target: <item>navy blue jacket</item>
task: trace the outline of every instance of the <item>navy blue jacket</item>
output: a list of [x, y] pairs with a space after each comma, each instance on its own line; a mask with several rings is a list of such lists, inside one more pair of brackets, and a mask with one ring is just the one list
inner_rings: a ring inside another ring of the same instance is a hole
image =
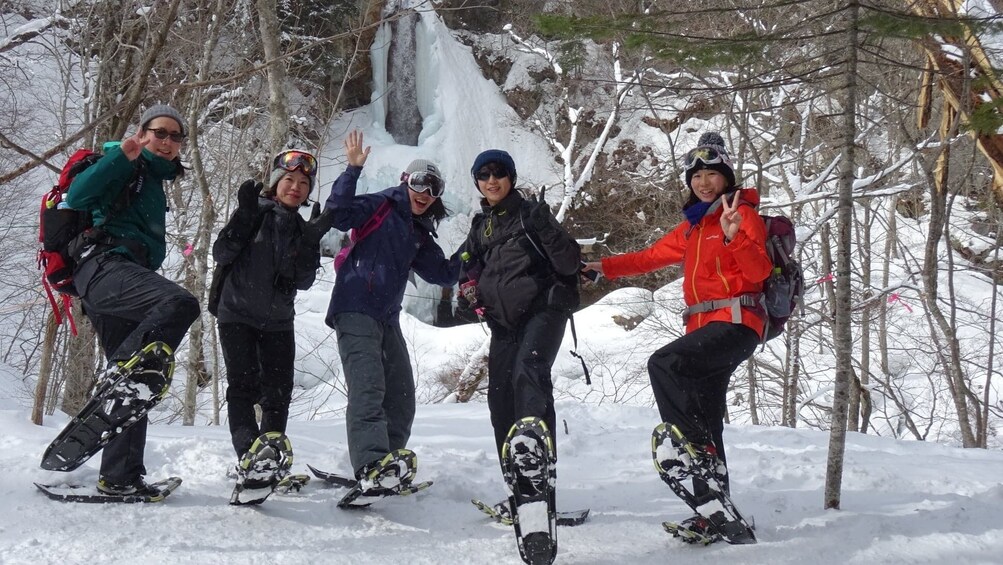
[[372, 216], [383, 201], [390, 199], [392, 210], [377, 229], [355, 245], [336, 275], [336, 282], [326, 318], [327, 325], [334, 328], [334, 315], [345, 312], [363, 313], [383, 323], [397, 322], [411, 269], [427, 282], [442, 286], [453, 286], [457, 281], [460, 265], [457, 252], [449, 260], [434, 240], [435, 234], [430, 224], [426, 219], [413, 216], [407, 186], [403, 184], [373, 194], [356, 195], [357, 181], [362, 171], [361, 167], [351, 166], [335, 181], [324, 208], [333, 213], [333, 227], [342, 231], [360, 227]]

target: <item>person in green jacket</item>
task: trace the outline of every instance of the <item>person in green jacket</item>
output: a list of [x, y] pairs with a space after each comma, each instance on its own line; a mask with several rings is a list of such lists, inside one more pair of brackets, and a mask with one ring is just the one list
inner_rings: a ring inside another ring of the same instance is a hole
[[[182, 116], [169, 105], [154, 105], [143, 113], [138, 131], [119, 145], [108, 149], [102, 158], [76, 176], [67, 193], [65, 202], [72, 210], [90, 210], [96, 230], [77, 240], [70, 250], [77, 262], [73, 277], [86, 315], [93, 325], [112, 370], [146, 345], [160, 340], [176, 350], [200, 311], [199, 302], [191, 293], [156, 272], [165, 260], [167, 201], [163, 186], [184, 172], [178, 156], [187, 133]], [[111, 441], [103, 450], [98, 490], [106, 494], [157, 494], [145, 481], [144, 454], [148, 419], [144, 417]]]

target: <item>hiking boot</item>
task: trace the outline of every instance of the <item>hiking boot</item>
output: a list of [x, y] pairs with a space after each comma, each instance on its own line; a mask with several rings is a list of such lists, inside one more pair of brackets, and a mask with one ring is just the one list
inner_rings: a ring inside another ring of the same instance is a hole
[[415, 454], [408, 449], [399, 449], [388, 454], [379, 460], [367, 464], [355, 475], [365, 495], [377, 494], [387, 491], [395, 491], [405, 488], [411, 484], [416, 473], [417, 465]]
[[708, 519], [696, 513], [695, 515], [682, 521], [671, 530], [674, 537], [678, 537], [685, 543], [706, 545], [722, 539], [720, 535], [714, 531]]
[[269, 485], [272, 483], [280, 469], [280, 459], [278, 450], [270, 445], [266, 445], [255, 451], [249, 451], [243, 455], [238, 466], [238, 481], [246, 488], [258, 488]]
[[134, 481], [130, 483], [119, 484], [111, 482], [103, 478], [99, 479], [97, 485], [97, 489], [100, 493], [108, 495], [117, 496], [135, 495], [138, 496], [155, 496], [160, 495], [161, 491], [145, 482], [143, 478], [139, 477]]
[[680, 481], [688, 477], [707, 478], [727, 484], [727, 468], [718, 456], [717, 450], [713, 443], [708, 441], [690, 441], [676, 426], [663, 423], [657, 426], [653, 432], [654, 444], [653, 455], [657, 467], [663, 475]]
[[279, 432], [267, 432], [255, 440], [248, 451], [242, 456], [238, 465], [238, 482], [246, 489], [262, 488], [276, 484], [280, 480], [288, 473], [292, 463], [292, 454], [291, 445], [285, 435]]

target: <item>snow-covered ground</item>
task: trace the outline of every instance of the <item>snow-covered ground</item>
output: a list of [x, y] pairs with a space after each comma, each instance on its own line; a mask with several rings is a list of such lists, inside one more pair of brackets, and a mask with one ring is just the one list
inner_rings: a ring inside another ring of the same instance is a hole
[[[590, 521], [575, 528], [560, 528], [558, 564], [763, 563], [863, 564], [918, 563], [999, 564], [1003, 553], [1003, 453], [849, 434], [841, 511], [822, 510], [827, 434], [816, 431], [731, 425], [726, 431], [736, 504], [756, 521], [759, 545], [691, 547], [671, 538], [660, 527], [661, 520], [686, 518], [688, 510], [658, 478], [650, 460], [650, 431], [659, 418], [653, 409], [618, 405], [588, 406], [574, 401], [558, 404], [559, 431], [558, 504], [561, 509], [592, 508]], [[70, 474], [41, 471], [38, 465], [43, 450], [67, 418], [51, 416], [41, 428], [30, 424], [28, 408], [10, 400], [0, 400], [0, 494], [6, 511], [0, 514], [0, 564], [190, 563], [445, 564], [516, 564], [520, 561], [511, 528], [492, 523], [470, 504], [471, 497], [496, 502], [504, 496], [485, 404], [419, 406], [411, 444], [420, 457], [419, 479], [436, 481], [431, 489], [412, 497], [388, 500], [368, 510], [340, 510], [335, 505], [344, 491], [313, 481], [298, 494], [273, 496], [262, 507], [233, 507], [227, 504], [233, 483], [224, 474], [235, 461], [225, 427], [151, 426], [146, 459], [151, 478], [179, 475], [186, 482], [163, 503], [146, 505], [94, 505], [54, 502], [33, 488], [32, 482], [96, 482], [98, 457]], [[291, 422], [289, 433], [296, 453], [294, 471], [306, 472], [305, 464], [329, 470], [348, 470], [344, 422], [340, 419]]]

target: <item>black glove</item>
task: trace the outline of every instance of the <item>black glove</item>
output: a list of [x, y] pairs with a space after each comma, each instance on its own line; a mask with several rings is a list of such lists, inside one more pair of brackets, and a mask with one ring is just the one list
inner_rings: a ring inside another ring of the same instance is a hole
[[311, 214], [311, 218], [306, 224], [303, 229], [302, 236], [303, 244], [311, 248], [318, 248], [321, 238], [331, 229], [333, 222], [333, 214], [329, 211], [320, 212], [319, 204], [315, 203]]
[[258, 197], [263, 187], [262, 183], [249, 179], [241, 184], [238, 190], [237, 196], [238, 204], [238, 210], [247, 216], [256, 216], [258, 209]]
[[529, 218], [528, 220], [531, 228], [538, 232], [544, 230], [550, 225], [551, 211], [549, 206], [544, 199], [546, 188], [544, 185], [541, 189], [538, 195], [534, 201], [534, 205], [530, 209]]

